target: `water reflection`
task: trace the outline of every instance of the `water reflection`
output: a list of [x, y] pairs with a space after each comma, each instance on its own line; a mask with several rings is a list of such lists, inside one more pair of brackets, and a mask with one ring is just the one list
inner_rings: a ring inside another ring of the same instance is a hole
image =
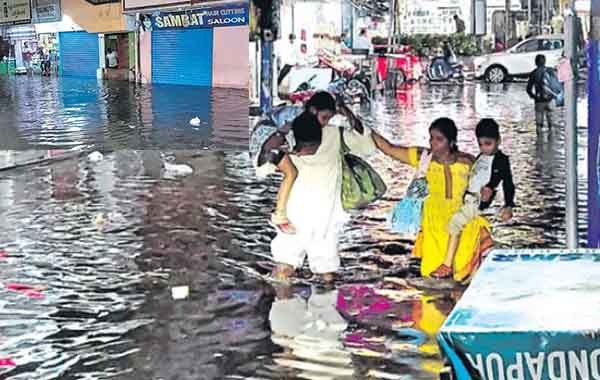
[[308, 294], [289, 293], [293, 290], [277, 286], [277, 299], [273, 302], [269, 317], [272, 334], [271, 338], [273, 342], [282, 348], [283, 352], [275, 354], [273, 360], [277, 367], [273, 368], [273, 372], [284, 378], [351, 379], [354, 372], [351, 366], [351, 355], [344, 348], [339, 339], [342, 332], [347, 328], [347, 323], [336, 310], [337, 290], [321, 291], [314, 289], [306, 289]]
[[[141, 86], [122, 81], [110, 82], [76, 78], [2, 77], [0, 81], [0, 125], [2, 132], [3, 149], [14, 149], [59, 147], [64, 148], [77, 147], [110, 151], [127, 148], [134, 149], [186, 149], [246, 147], [248, 142], [247, 91], [218, 89], [188, 86]], [[200, 126], [190, 126], [189, 121], [195, 117], [201, 118]]]
[[[441, 362], [434, 335], [460, 294], [460, 289], [444, 288], [433, 289], [416, 278], [417, 267], [409, 255], [413, 241], [388, 232], [385, 217], [412, 178], [412, 170], [379, 154], [368, 159], [382, 174], [390, 189], [386, 197], [346, 223], [340, 244], [343, 267], [337, 289], [317, 289], [307, 286], [275, 290], [260, 279], [269, 256], [269, 243], [275, 232], [266, 223], [273, 206], [279, 179], [256, 181], [246, 152], [247, 126], [239, 133], [236, 113], [213, 106], [230, 102], [232, 94], [212, 95], [213, 107], [204, 116], [212, 125], [209, 133], [191, 131], [176, 107], [155, 101], [155, 93], [143, 95], [147, 89], [127, 86], [102, 88], [94, 95], [82, 86], [83, 97], [98, 96], [100, 119], [90, 119], [91, 128], [68, 132], [67, 115], [87, 106], [71, 97], [71, 106], [59, 106], [58, 85], [49, 80], [47, 88], [27, 84], [38, 79], [23, 79], [23, 87], [0, 83], [0, 107], [2, 131], [31, 144], [44, 140], [64, 148], [72, 141], [104, 141], [115, 149], [99, 162], [90, 162], [84, 157], [0, 173], [0, 249], [8, 254], [0, 256], [0, 359], [11, 358], [16, 365], [0, 366], [0, 377], [8, 379], [282, 379], [436, 379]], [[443, 114], [458, 120], [461, 148], [476, 153], [474, 127], [479, 117], [496, 116], [502, 124], [504, 149], [512, 158], [519, 207], [514, 222], [502, 224], [490, 209], [494, 235], [500, 246], [527, 247], [555, 247], [564, 244], [564, 133], [560, 127], [555, 133], [536, 136], [532, 108], [520, 83], [503, 86], [423, 87], [402, 90], [403, 96], [376, 104], [365, 120], [392, 139], [406, 144], [427, 145], [427, 125]], [[167, 179], [162, 166], [163, 155], [191, 166], [195, 172], [185, 178]], [[54, 109], [54, 119], [24, 106], [27, 92]], [[40, 299], [6, 287], [9, 283], [42, 288]], [[174, 301], [170, 294], [172, 286], [189, 286], [189, 298]], [[33, 114], [54, 126], [46, 130], [34, 121], [35, 128], [25, 122]], [[584, 223], [585, 171], [580, 182], [581, 219]], [[205, 140], [227, 148], [225, 152], [202, 149]], [[153, 141], [155, 149], [119, 149]], [[580, 130], [581, 161], [584, 165], [585, 129]], [[191, 93], [176, 102], [195, 104]], [[171, 145], [186, 144], [189, 150], [170, 149]], [[159, 130], [173, 119], [173, 130]], [[106, 97], [112, 90], [119, 98]]]

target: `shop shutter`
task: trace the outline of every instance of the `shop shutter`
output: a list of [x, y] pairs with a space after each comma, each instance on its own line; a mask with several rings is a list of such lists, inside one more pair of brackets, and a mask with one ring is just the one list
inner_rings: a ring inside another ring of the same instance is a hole
[[212, 66], [213, 34], [212, 29], [196, 29], [178, 30], [172, 30], [152, 31], [152, 82], [158, 84], [170, 84], [185, 85], [212, 86]]
[[61, 32], [59, 35], [59, 42], [60, 60], [59, 65], [62, 76], [96, 77], [97, 69], [99, 66], [99, 43], [97, 34], [84, 32]]

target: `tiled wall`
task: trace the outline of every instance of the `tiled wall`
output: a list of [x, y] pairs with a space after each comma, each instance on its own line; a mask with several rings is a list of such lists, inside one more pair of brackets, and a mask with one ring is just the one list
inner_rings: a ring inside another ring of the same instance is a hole
[[239, 26], [237, 27], [231, 27], [215, 28], [213, 36], [213, 87], [232, 88], [242, 88], [247, 89], [249, 84], [249, 55], [248, 51], [249, 45], [248, 39], [249, 33], [249, 26]]

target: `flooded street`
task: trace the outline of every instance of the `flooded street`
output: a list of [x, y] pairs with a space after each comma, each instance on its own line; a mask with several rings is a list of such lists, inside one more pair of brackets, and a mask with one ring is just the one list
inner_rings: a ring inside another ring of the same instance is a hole
[[[159, 85], [147, 86], [136, 86], [124, 81], [102, 82], [92, 79], [65, 77], [60, 79], [41, 77], [3, 77], [0, 81], [0, 117], [2, 149], [51, 148], [82, 148], [109, 151], [124, 149], [191, 149], [239, 147], [247, 146], [248, 136], [246, 131], [238, 127], [247, 123], [247, 92], [242, 90], [213, 89], [200, 87]], [[200, 125], [192, 126], [188, 123], [195, 117], [200, 118]]]
[[[436, 379], [442, 363], [434, 336], [460, 295], [460, 289], [423, 290], [412, 286], [418, 268], [410, 256], [413, 241], [390, 233], [384, 220], [412, 177], [412, 170], [379, 154], [370, 159], [388, 184], [388, 195], [346, 224], [341, 243], [343, 270], [335, 290], [306, 285], [272, 287], [261, 280], [269, 260], [269, 243], [275, 232], [266, 222], [274, 204], [279, 178], [259, 181], [255, 178], [246, 148], [248, 142], [247, 93], [180, 87], [137, 87], [124, 83], [19, 78], [0, 82], [0, 126], [4, 150], [80, 148], [105, 152], [104, 160], [92, 163], [84, 157], [0, 172], [0, 379], [22, 380], [147, 379]], [[522, 83], [502, 85], [423, 86], [402, 90], [396, 98], [377, 102], [364, 121], [393, 141], [424, 146], [428, 143], [428, 124], [441, 115], [457, 120], [460, 148], [476, 154], [474, 127], [480, 117], [494, 117], [501, 123], [504, 153], [510, 154], [517, 191], [515, 217], [511, 223], [501, 224], [496, 207], [487, 212], [494, 227], [494, 237], [500, 247], [558, 247], [564, 245], [564, 132], [562, 128], [536, 136], [533, 108]], [[586, 225], [585, 93], [580, 94], [580, 230], [583, 243]], [[194, 169], [190, 176], [173, 178], [161, 167], [165, 156]], [[190, 286], [189, 298], [173, 301], [172, 287]], [[189, 119], [199, 116], [204, 125], [191, 127]]]

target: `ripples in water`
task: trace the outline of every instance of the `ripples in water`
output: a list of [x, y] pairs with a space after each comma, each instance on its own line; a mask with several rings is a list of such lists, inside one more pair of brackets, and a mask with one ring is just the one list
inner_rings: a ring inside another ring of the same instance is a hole
[[[50, 148], [66, 148], [81, 147], [106, 151], [125, 149], [191, 149], [214, 148], [223, 149], [247, 147], [248, 142], [248, 96], [245, 90], [215, 89], [191, 86], [170, 86], [164, 85], [142, 86], [123, 81], [98, 81], [94, 79], [30, 77], [1, 77], [0, 82], [0, 135], [3, 149]], [[190, 125], [190, 120], [195, 117], [202, 119], [199, 127]]]
[[[370, 159], [389, 185], [390, 193], [346, 225], [340, 244], [344, 267], [337, 289], [322, 289], [301, 285], [290, 288], [268, 286], [256, 275], [265, 271], [260, 263], [269, 259], [269, 241], [275, 234], [266, 222], [276, 195], [278, 178], [256, 181], [246, 152], [239, 148], [225, 152], [172, 150], [176, 162], [187, 163], [195, 169], [193, 175], [175, 180], [163, 178], [160, 151], [119, 148], [97, 164], [78, 159], [0, 173], [0, 246], [9, 256], [0, 259], [0, 358], [11, 357], [17, 366], [0, 367], [0, 378], [24, 379], [435, 379], [442, 364], [434, 336], [460, 294], [460, 289], [425, 289], [415, 276], [416, 266], [409, 256], [413, 243], [387, 231], [385, 217], [412, 177], [411, 170], [378, 154]], [[503, 148], [512, 158], [519, 205], [514, 221], [504, 226], [490, 210], [495, 236], [501, 246], [528, 247], [557, 247], [564, 243], [564, 139], [562, 129], [536, 138], [532, 108], [521, 84], [503, 86], [423, 87], [400, 92], [397, 99], [378, 103], [365, 121], [395, 141], [426, 146], [428, 124], [442, 114], [458, 120], [461, 148], [475, 153], [474, 127], [479, 117], [494, 116], [502, 123]], [[14, 124], [28, 142], [50, 138], [19, 121]], [[35, 298], [4, 287], [12, 283], [38, 287], [43, 297]], [[190, 286], [189, 298], [173, 301], [170, 287]], [[21, 108], [3, 101], [0, 113], [21, 117]], [[235, 131], [222, 134], [224, 146], [241, 146]], [[134, 110], [145, 107], [139, 97], [117, 97]], [[585, 223], [585, 183], [582, 175], [580, 199], [581, 220]], [[165, 132], [160, 141], [179, 140], [177, 132]], [[583, 127], [580, 131], [582, 168], [585, 144]], [[114, 120], [128, 117], [124, 106]], [[83, 100], [72, 108], [92, 107]], [[235, 129], [234, 120], [224, 123]], [[118, 141], [129, 141], [128, 133]]]

